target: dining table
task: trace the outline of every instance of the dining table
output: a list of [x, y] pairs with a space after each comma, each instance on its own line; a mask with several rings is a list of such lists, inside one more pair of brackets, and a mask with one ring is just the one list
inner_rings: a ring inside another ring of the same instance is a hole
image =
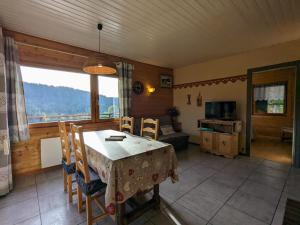
[[[83, 136], [86, 149], [88, 163], [98, 174], [103, 182], [107, 184], [105, 195], [105, 206], [108, 213], [118, 225], [124, 225], [129, 223], [153, 207], [158, 207], [160, 203], [159, 188], [159, 184], [164, 181], [169, 177], [174, 182], [178, 181], [177, 164], [177, 160], [175, 151], [172, 145], [144, 137], [137, 136], [130, 133], [111, 130], [103, 130], [99, 131], [93, 131], [83, 132]], [[140, 193], [144, 193], [153, 190], [152, 198], [142, 204], [137, 204], [135, 197]], [[127, 212], [125, 205], [128, 203], [134, 210]]]

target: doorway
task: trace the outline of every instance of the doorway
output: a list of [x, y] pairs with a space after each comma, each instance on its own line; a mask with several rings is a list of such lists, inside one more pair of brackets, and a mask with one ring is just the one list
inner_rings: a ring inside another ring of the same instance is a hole
[[257, 68], [249, 69], [247, 73], [247, 112], [246, 135], [246, 155], [249, 155], [283, 163], [293, 164], [294, 167], [300, 167], [300, 116], [300, 100], [300, 61], [285, 63]]
[[281, 163], [292, 164], [293, 125], [294, 111], [295, 81], [295, 68], [291, 67], [292, 68], [281, 68], [253, 73], [252, 78], [252, 91], [253, 95], [252, 100], [251, 148], [251, 156], [267, 159]]

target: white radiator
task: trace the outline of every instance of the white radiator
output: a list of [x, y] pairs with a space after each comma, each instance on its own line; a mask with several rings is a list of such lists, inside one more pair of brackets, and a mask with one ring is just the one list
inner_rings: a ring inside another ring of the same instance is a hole
[[62, 156], [61, 147], [60, 138], [48, 138], [46, 139], [41, 139], [41, 167], [44, 168], [45, 168], [62, 164], [61, 163]]

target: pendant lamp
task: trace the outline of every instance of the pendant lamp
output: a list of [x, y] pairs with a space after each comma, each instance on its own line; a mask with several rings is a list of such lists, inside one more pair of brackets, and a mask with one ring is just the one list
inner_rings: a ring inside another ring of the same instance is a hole
[[115, 65], [111, 62], [109, 62], [105, 60], [103, 60], [103, 57], [100, 57], [100, 34], [103, 26], [101, 25], [103, 24], [98, 24], [99, 38], [99, 53], [94, 54], [88, 57], [88, 59], [84, 65], [83, 70], [85, 72], [89, 74], [98, 75], [111, 75], [116, 73]]

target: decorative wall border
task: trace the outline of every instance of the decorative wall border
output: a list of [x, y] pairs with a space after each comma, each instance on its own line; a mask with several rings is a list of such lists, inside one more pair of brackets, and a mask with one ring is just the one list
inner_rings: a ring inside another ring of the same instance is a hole
[[235, 83], [237, 81], [242, 81], [242, 82], [247, 80], [247, 76], [245, 75], [238, 75], [236, 76], [226, 77], [222, 78], [207, 80], [193, 82], [180, 84], [174, 85], [173, 86], [174, 89], [178, 89], [190, 87], [195, 87], [208, 85], [210, 86], [215, 84], [216, 85], [220, 83], [224, 83], [225, 84], [229, 82]]

